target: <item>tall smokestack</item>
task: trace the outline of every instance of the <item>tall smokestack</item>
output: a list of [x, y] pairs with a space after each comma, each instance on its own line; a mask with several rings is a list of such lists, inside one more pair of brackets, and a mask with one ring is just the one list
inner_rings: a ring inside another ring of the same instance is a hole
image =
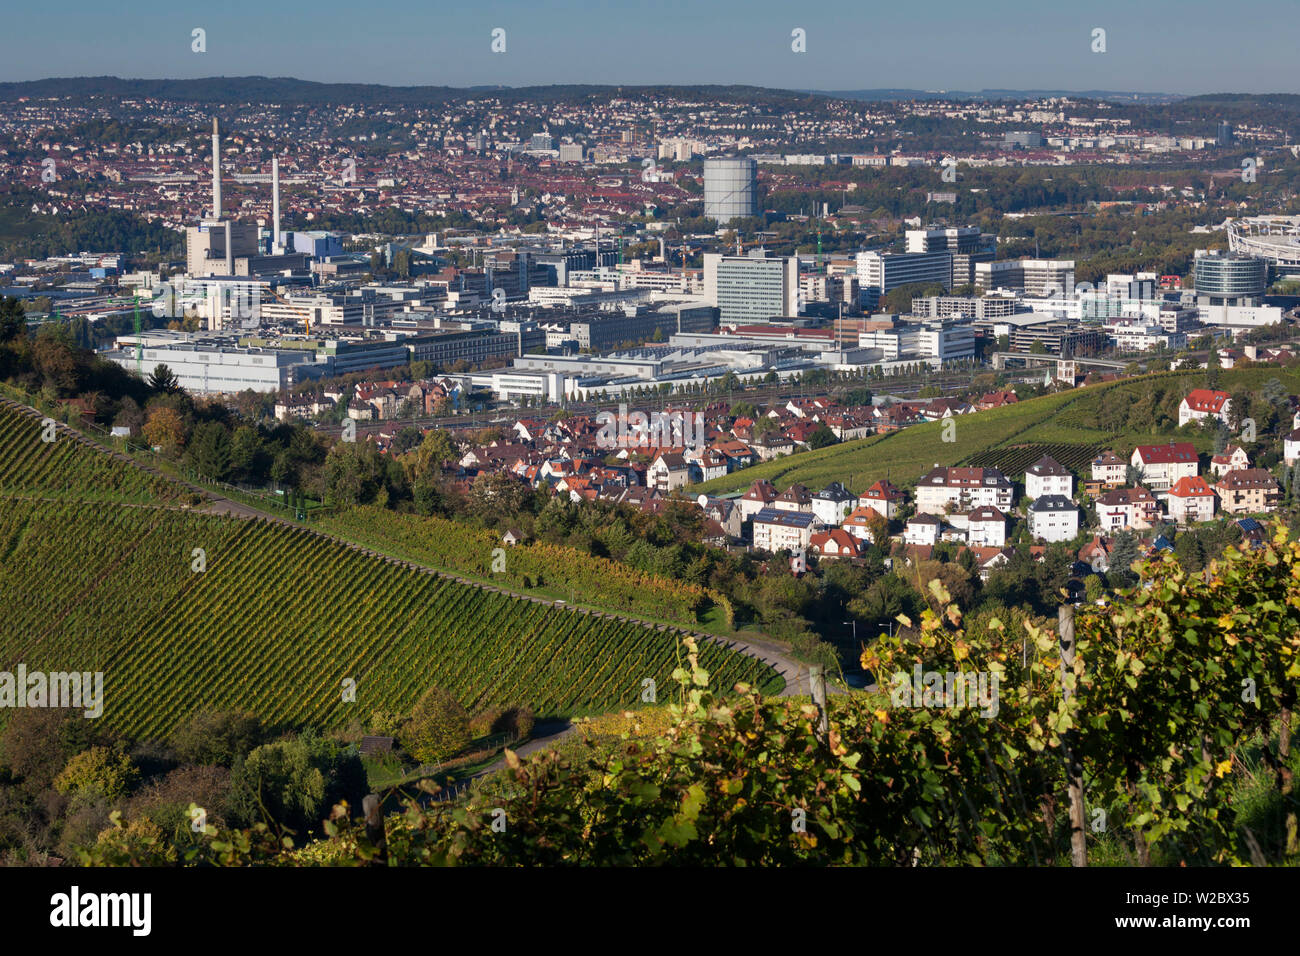
[[272, 216], [273, 220], [272, 245], [271, 250], [273, 254], [280, 254], [281, 250], [280, 229], [280, 197], [278, 167], [278, 158], [273, 156], [272, 165], [273, 207]]
[[222, 211], [220, 157], [219, 153], [220, 147], [218, 120], [214, 117], [212, 138], [213, 220], [221, 219]]

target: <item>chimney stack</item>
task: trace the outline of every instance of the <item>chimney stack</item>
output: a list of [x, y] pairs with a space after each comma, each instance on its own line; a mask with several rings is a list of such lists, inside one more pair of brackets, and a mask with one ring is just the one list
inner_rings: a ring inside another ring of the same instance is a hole
[[280, 235], [280, 198], [278, 164], [278, 158], [274, 156], [272, 161], [273, 209], [273, 225], [271, 251], [273, 255], [279, 255], [282, 251]]
[[220, 157], [219, 153], [220, 147], [218, 121], [214, 116], [212, 137], [213, 219], [218, 221], [222, 215]]

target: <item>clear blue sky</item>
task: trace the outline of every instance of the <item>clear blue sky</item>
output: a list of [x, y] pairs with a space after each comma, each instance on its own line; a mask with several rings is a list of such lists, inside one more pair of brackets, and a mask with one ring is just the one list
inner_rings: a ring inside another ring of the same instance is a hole
[[[1058, 0], [832, 0], [798, 3], [770, 0], [461, 0], [371, 0], [164, 2], [157, 0], [64, 0], [56, 5], [24, 0], [7, 4], [0, 44], [0, 81], [95, 75], [154, 78], [253, 75], [401, 85], [740, 83], [786, 88], [849, 89], [900, 87], [925, 89], [1103, 89], [1176, 92], [1298, 92], [1296, 0], [1090, 0], [1086, 3]], [[495, 26], [506, 29], [506, 53], [492, 54], [490, 33]], [[207, 53], [191, 53], [191, 29], [207, 31]], [[791, 30], [806, 30], [807, 54], [791, 52]], [[1091, 52], [1092, 30], [1106, 29], [1107, 53]]]

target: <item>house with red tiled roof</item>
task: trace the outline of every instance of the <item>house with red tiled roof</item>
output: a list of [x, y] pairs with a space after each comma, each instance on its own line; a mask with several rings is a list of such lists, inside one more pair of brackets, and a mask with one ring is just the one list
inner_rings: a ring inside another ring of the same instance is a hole
[[1179, 408], [1179, 427], [1191, 421], [1201, 421], [1208, 417], [1214, 417], [1227, 424], [1231, 409], [1231, 398], [1227, 392], [1208, 389], [1193, 389], [1181, 402]]
[[1228, 445], [1223, 452], [1214, 455], [1211, 460], [1211, 471], [1215, 477], [1220, 476], [1234, 470], [1240, 470], [1249, 468], [1251, 464], [1248, 453], [1239, 445]]
[[1169, 490], [1167, 500], [1168, 515], [1177, 522], [1187, 524], [1195, 522], [1212, 520], [1215, 512], [1216, 499], [1214, 492], [1202, 477], [1196, 476], [1185, 476], [1178, 479]]
[[866, 545], [862, 540], [840, 528], [833, 528], [825, 531], [814, 532], [810, 537], [809, 547], [812, 552], [824, 558], [860, 557]]
[[872, 509], [888, 520], [894, 518], [899, 509], [906, 502], [906, 494], [887, 479], [880, 479], [871, 486], [859, 499], [859, 504], [863, 507]]
[[974, 406], [979, 410], [986, 410], [1017, 403], [1019, 397], [1012, 391], [994, 391], [981, 396]]
[[739, 499], [742, 516], [742, 520], [749, 520], [755, 514], [763, 509], [771, 507], [779, 494], [774, 485], [764, 479], [759, 479], [754, 481], [744, 495]]
[[1143, 483], [1156, 492], [1165, 492], [1182, 477], [1196, 477], [1199, 473], [1199, 456], [1191, 442], [1171, 442], [1163, 445], [1140, 445], [1136, 447], [1130, 460], [1133, 466], [1142, 469], [1145, 477]]
[[1005, 512], [1011, 509], [1014, 488], [1011, 483], [997, 468], [945, 467], [936, 465], [931, 471], [918, 480], [916, 488], [916, 504], [919, 512], [941, 513], [950, 505], [954, 510], [965, 511], [985, 505], [997, 508]]
[[1112, 451], [1108, 450], [1095, 457], [1091, 464], [1091, 475], [1093, 480], [1112, 487], [1116, 487], [1125, 483], [1125, 476], [1129, 461]]

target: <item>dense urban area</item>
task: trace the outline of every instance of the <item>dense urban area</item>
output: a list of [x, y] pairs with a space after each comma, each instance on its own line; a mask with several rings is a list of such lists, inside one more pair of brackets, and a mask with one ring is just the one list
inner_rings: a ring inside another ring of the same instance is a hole
[[1300, 663], [1300, 152], [1300, 96], [801, 93], [743, 87], [394, 88], [235, 77], [212, 81], [95, 79], [0, 83], [0, 581], [7, 603], [0, 630], [0, 859], [15, 865], [265, 863], [1069, 865], [1294, 865], [1300, 858], [1291, 733]]

